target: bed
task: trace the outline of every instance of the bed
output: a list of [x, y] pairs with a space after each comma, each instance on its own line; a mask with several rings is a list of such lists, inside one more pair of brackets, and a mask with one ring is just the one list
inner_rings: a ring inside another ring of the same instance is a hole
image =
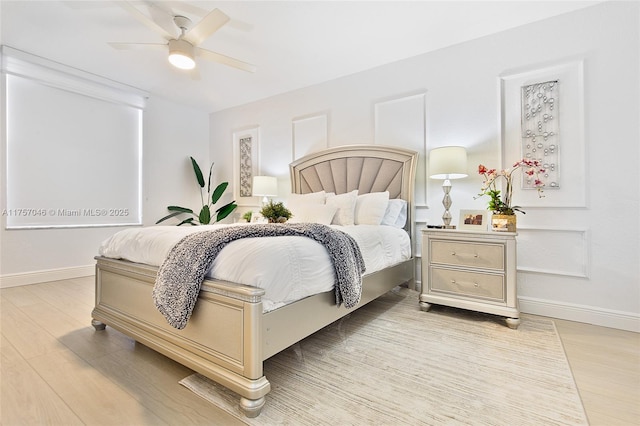
[[[362, 292], [359, 304], [351, 309], [336, 306], [334, 291], [325, 291], [265, 312], [262, 300], [266, 290], [258, 287], [210, 278], [203, 282], [194, 311], [186, 328], [179, 330], [170, 326], [156, 308], [151, 296], [158, 270], [157, 266], [100, 256], [96, 257], [96, 302], [92, 314], [92, 325], [100, 331], [107, 325], [239, 394], [240, 406], [247, 417], [257, 417], [265, 402], [265, 396], [270, 390], [270, 383], [263, 373], [263, 361], [399, 285], [414, 287], [414, 258], [411, 254], [407, 259], [373, 273], [366, 273], [362, 279]], [[388, 191], [390, 199], [405, 199], [407, 207], [405, 231], [413, 240], [413, 193], [417, 153], [400, 148], [375, 145], [348, 145], [314, 153], [293, 162], [290, 167], [293, 194], [309, 194], [322, 191], [343, 194], [357, 189], [359, 194]]]

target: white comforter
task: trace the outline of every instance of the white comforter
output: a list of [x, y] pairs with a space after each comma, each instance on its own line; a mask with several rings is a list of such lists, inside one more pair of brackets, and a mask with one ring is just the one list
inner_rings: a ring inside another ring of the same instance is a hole
[[[311, 295], [331, 290], [334, 286], [335, 272], [325, 248], [320, 244], [306, 237], [280, 236], [278, 237], [250, 238], [235, 241], [229, 244], [220, 252], [207, 276], [214, 278], [263, 288], [267, 292], [263, 298], [263, 307], [266, 312]], [[236, 225], [215, 225], [192, 227], [158, 226], [126, 229], [115, 234], [102, 243], [99, 250], [100, 255], [154, 266], [158, 266], [163, 262], [172, 246], [188, 234], [224, 226], [252, 226], [249, 224]], [[358, 225], [352, 226], [333, 226], [351, 235], [359, 245], [366, 265], [366, 275], [411, 258], [411, 247], [409, 236], [404, 230], [389, 226]]]

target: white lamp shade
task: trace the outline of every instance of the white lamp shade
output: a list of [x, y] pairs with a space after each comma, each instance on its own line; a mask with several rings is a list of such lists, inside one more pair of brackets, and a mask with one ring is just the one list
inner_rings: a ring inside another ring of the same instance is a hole
[[253, 183], [252, 192], [253, 196], [278, 196], [278, 191], [277, 178], [269, 176], [253, 176]]
[[467, 153], [465, 147], [455, 146], [448, 146], [446, 147], [436, 148], [430, 151], [429, 158], [429, 174], [432, 179], [458, 179], [468, 177], [467, 168]]

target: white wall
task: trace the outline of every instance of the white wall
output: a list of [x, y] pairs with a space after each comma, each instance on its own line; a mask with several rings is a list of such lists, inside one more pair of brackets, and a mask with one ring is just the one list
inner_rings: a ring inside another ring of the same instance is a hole
[[[207, 143], [210, 139], [208, 113], [157, 98], [149, 101], [145, 113], [144, 146], [143, 154], [144, 162], [143, 180], [144, 184], [143, 193], [143, 225], [151, 225], [170, 212], [165, 209], [169, 205], [178, 205], [198, 211], [201, 206], [200, 189], [195, 178], [189, 156], [194, 157], [201, 167], [206, 179], [210, 163], [209, 156], [209, 147]], [[173, 221], [165, 223], [175, 223], [175, 219]]]
[[[373, 143], [376, 138], [375, 105], [393, 99], [423, 94], [426, 100], [426, 149], [447, 145], [465, 145], [469, 151], [470, 177], [454, 182], [452, 214], [456, 223], [459, 209], [485, 209], [487, 200], [474, 200], [482, 182], [475, 172], [478, 163], [500, 166], [501, 153], [499, 77], [512, 70], [527, 70], [579, 60], [584, 60], [584, 147], [587, 175], [583, 177], [587, 196], [583, 206], [568, 208], [546, 207], [543, 202], [518, 218], [522, 231], [521, 246], [538, 258], [519, 258], [519, 265], [534, 262], [534, 272], [521, 269], [518, 275], [518, 290], [522, 311], [640, 331], [639, 207], [638, 150], [640, 107], [639, 28], [640, 6], [637, 2], [609, 2], [596, 6], [321, 84], [210, 115], [212, 160], [225, 163], [219, 172], [233, 183], [232, 132], [248, 126], [259, 126], [261, 173], [279, 176], [281, 197], [289, 191], [288, 164], [292, 159], [292, 120], [306, 116], [327, 115], [329, 146], [357, 143]], [[440, 223], [442, 194], [439, 181], [427, 182], [427, 203], [418, 207], [417, 218], [431, 223]], [[547, 259], [561, 265], [554, 273], [543, 272], [545, 255], [551, 252], [560, 250], [565, 259]], [[566, 153], [563, 161], [577, 161]], [[564, 264], [570, 265], [567, 271], [561, 270]], [[574, 273], [573, 266], [585, 273]]]
[[[194, 156], [201, 165], [209, 163], [209, 118], [207, 113], [172, 103], [157, 97], [151, 97], [148, 101], [144, 112], [143, 181], [143, 223], [148, 226], [167, 214], [166, 206], [173, 204], [196, 208], [200, 205], [199, 188], [194, 178], [188, 156]], [[1, 287], [68, 278], [92, 274], [95, 262], [94, 257], [102, 240], [123, 228], [119, 227], [13, 230], [5, 230], [4, 217], [0, 233], [0, 265]], [[109, 192], [111, 188], [96, 188], [96, 191]]]

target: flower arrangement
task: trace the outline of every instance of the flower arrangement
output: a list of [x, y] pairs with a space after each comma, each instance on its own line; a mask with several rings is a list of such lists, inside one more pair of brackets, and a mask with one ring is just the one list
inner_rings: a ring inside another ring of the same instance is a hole
[[[539, 176], [545, 172], [539, 160], [533, 160], [523, 159], [513, 164], [512, 168], [503, 170], [499, 172], [495, 169], [489, 169], [481, 163], [478, 168], [478, 172], [485, 179], [481, 188], [481, 192], [477, 197], [488, 195], [490, 198], [487, 208], [495, 214], [506, 215], [514, 215], [516, 211], [526, 214], [520, 207], [512, 205], [513, 185], [513, 173], [519, 169], [523, 169], [524, 173], [533, 179], [533, 186], [538, 192], [540, 198], [542, 198], [544, 183], [540, 180]], [[506, 187], [503, 194], [496, 186], [496, 181], [500, 178], [504, 178], [506, 182]]]

